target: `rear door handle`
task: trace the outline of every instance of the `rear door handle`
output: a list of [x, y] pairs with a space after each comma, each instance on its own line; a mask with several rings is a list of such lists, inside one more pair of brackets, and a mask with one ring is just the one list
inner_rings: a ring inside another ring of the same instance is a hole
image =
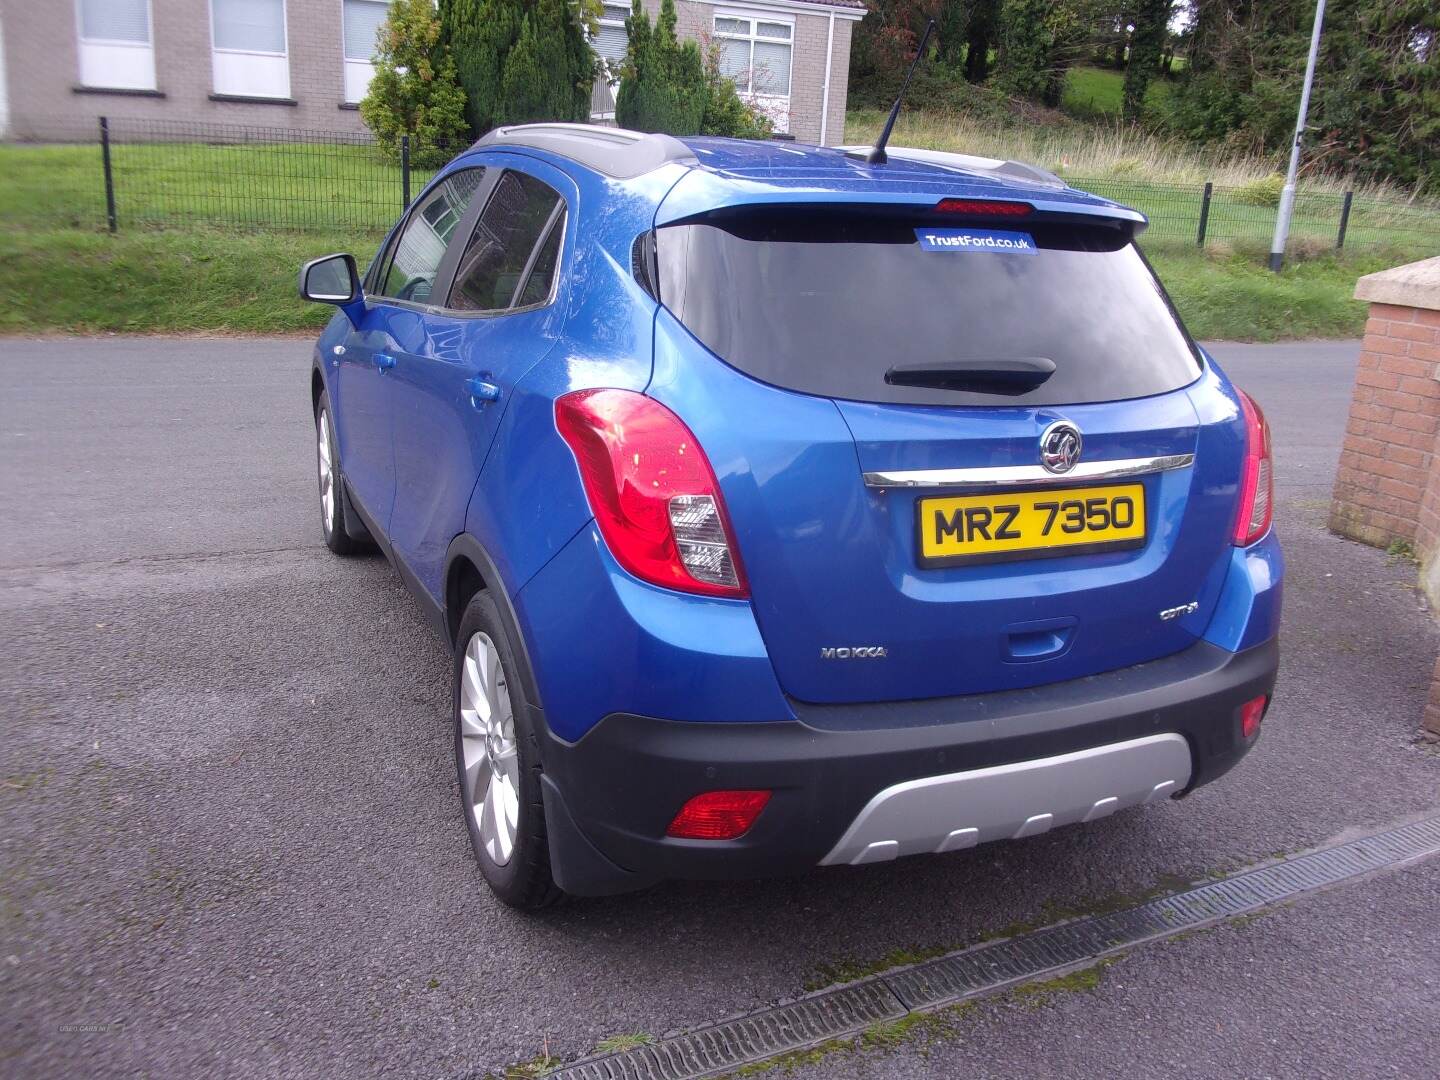
[[465, 388], [471, 397], [472, 401], [477, 407], [481, 404], [497, 401], [501, 394], [499, 386], [477, 377], [466, 380]]
[[374, 354], [375, 363], [382, 372], [386, 370], [392, 369], [397, 365], [397, 360], [394, 356], [380, 352]]

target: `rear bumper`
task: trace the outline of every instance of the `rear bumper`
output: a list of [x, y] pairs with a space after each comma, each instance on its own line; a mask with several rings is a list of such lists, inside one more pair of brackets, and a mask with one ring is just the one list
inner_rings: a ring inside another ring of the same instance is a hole
[[[665, 878], [733, 878], [796, 873], [824, 862], [872, 861], [918, 850], [950, 850], [976, 841], [1035, 832], [1211, 782], [1232, 767], [1254, 744], [1240, 733], [1239, 705], [1274, 688], [1279, 655], [1277, 638], [1235, 653], [1206, 642], [1166, 658], [1107, 674], [1029, 689], [945, 699], [865, 705], [820, 706], [791, 702], [798, 720], [766, 723], [684, 723], [616, 712], [606, 717], [573, 744], [544, 735], [545, 796], [553, 866], [560, 886], [581, 895], [625, 891]], [[664, 832], [682, 803], [700, 791], [769, 788], [774, 796], [749, 833], [732, 842], [669, 839]], [[994, 803], [997, 790], [1018, 788], [1026, 793], [979, 824], [939, 820], [896, 837], [882, 835], [897, 818], [938, 818]], [[1022, 764], [1004, 783], [976, 782], [978, 771]], [[944, 797], [934, 800], [896, 797], [891, 790], [912, 791], [922, 779]], [[1133, 742], [1150, 748], [1130, 754], [1117, 748]]]

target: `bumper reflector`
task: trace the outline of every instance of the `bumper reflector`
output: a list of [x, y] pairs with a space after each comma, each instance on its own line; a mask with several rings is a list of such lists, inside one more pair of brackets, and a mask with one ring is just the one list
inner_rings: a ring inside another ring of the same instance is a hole
[[1267, 695], [1260, 695], [1243, 704], [1240, 711], [1242, 734], [1247, 739], [1253, 737], [1258, 730], [1267, 705]]
[[749, 830], [772, 796], [770, 790], [734, 790], [702, 793], [688, 800], [667, 828], [667, 835], [678, 838], [712, 840], [729, 840], [738, 838]]

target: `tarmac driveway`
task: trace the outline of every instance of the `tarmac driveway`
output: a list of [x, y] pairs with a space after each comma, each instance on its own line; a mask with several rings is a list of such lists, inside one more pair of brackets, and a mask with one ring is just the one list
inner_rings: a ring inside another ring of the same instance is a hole
[[[1440, 756], [1413, 741], [1438, 640], [1407, 563], [1327, 534], [1324, 520], [1358, 345], [1218, 346], [1221, 363], [1264, 404], [1276, 432], [1280, 531], [1289, 557], [1283, 680], [1260, 747], [1234, 773], [1184, 801], [976, 851], [760, 883], [667, 885], [639, 896], [572, 903], [535, 919], [496, 906], [474, 869], [455, 791], [448, 708], [448, 655], [383, 559], [337, 560], [320, 545], [303, 340], [103, 339], [0, 342], [0, 497], [0, 1071], [12, 1075], [455, 1075], [549, 1054], [571, 1059], [618, 1032], [665, 1033], [792, 995], [842, 966], [962, 944], [1007, 926], [1227, 870], [1440, 806]], [[1294, 962], [1303, 979], [1260, 982], [1272, 1022], [1209, 1031], [1236, 1010], [1234, 929], [1192, 938], [1125, 1008], [1137, 1009], [1064, 1065], [1072, 1073], [1175, 1068], [1147, 1051], [1149, 1010], [1189, 1009], [1200, 1037], [1178, 1057], [1192, 1070], [1310, 1074], [1303, 1056], [1259, 1051], [1324, 1038], [1356, 1075], [1440, 1060], [1437, 875], [1425, 866], [1296, 908], [1245, 927], [1263, 964]], [[1000, 1004], [937, 1051], [958, 1070], [1035, 1074], [1056, 1053], [1031, 1011]], [[1046, 1007], [1050, 1025], [1073, 1041], [1100, 1015], [1105, 989]], [[843, 1064], [868, 1075], [927, 1074], [912, 1046]], [[1390, 987], [1343, 982], [1325, 999], [1330, 1024], [1314, 1024], [1316, 985], [1348, 964]], [[1395, 1002], [1385, 1013], [1427, 1045], [1376, 1037], [1377, 1001]], [[1320, 944], [1367, 935], [1327, 969]], [[1404, 1009], [1427, 1009], [1432, 1022], [1405, 1027]], [[1385, 917], [1356, 915], [1370, 901]]]

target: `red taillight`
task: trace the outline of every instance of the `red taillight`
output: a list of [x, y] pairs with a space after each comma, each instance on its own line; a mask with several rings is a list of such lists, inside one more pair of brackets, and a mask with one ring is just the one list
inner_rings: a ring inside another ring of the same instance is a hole
[[1034, 210], [1033, 206], [1023, 202], [947, 198], [941, 200], [935, 207], [936, 212], [974, 215], [979, 216], [1017, 217], [1030, 215]]
[[575, 454], [589, 502], [611, 553], [626, 570], [645, 581], [682, 591], [735, 598], [747, 597], [748, 589], [718, 486], [705, 454], [683, 422], [663, 405], [641, 394], [616, 388], [575, 391], [555, 401], [556, 428]]
[[695, 796], [686, 802], [667, 829], [668, 837], [709, 840], [728, 840], [738, 838], [749, 830], [770, 799], [772, 793], [767, 790], [736, 790], [732, 791], [712, 791]]
[[1246, 546], [1261, 538], [1270, 527], [1273, 511], [1273, 471], [1270, 430], [1260, 407], [1244, 391], [1237, 391], [1244, 417], [1246, 445], [1240, 484], [1240, 497], [1233, 541], [1238, 546]]
[[1253, 737], [1258, 730], [1267, 705], [1267, 695], [1262, 694], [1243, 704], [1240, 709], [1240, 715], [1242, 736], [1247, 739]]

